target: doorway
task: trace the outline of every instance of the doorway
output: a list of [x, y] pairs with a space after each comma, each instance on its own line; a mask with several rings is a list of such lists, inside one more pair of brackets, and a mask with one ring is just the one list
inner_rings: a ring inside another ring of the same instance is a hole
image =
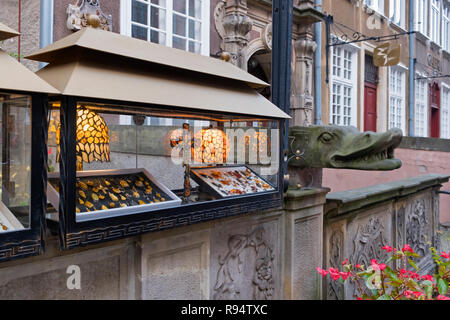
[[430, 84], [430, 99], [430, 137], [435, 138], [439, 138], [440, 136], [440, 88], [437, 82], [432, 83], [434, 84]]
[[370, 131], [377, 132], [377, 85], [379, 80], [378, 77], [378, 67], [375, 66], [373, 62], [373, 57], [370, 55], [365, 55], [365, 72], [364, 81], [365, 81], [364, 88], [364, 131]]

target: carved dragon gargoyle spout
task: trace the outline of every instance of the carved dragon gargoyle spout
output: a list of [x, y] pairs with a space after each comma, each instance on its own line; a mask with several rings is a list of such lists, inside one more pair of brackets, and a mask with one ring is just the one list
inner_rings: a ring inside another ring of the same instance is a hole
[[348, 126], [313, 126], [305, 127], [295, 126], [290, 128], [290, 139], [293, 139], [291, 145], [289, 166], [293, 166], [305, 168], [327, 168], [346, 169], [369, 170], [393, 170], [401, 167], [401, 160], [394, 158], [394, 150], [400, 143], [402, 139], [402, 131], [399, 129], [392, 129], [384, 133], [364, 132], [360, 132], [356, 127]]

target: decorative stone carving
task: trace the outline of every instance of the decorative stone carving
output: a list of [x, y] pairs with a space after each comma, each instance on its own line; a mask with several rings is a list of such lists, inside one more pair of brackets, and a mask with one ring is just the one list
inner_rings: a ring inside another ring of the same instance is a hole
[[263, 43], [265, 48], [269, 51], [273, 50], [272, 49], [272, 23], [268, 23], [264, 29], [263, 31], [262, 40]]
[[314, 100], [312, 94], [313, 55], [317, 47], [317, 44], [307, 36], [294, 42], [295, 60], [292, 75], [291, 98], [291, 110], [292, 116], [291, 125], [310, 126], [313, 122], [313, 104]]
[[221, 49], [226, 52], [230, 53], [231, 57], [230, 62], [247, 71], [247, 60], [244, 54], [244, 49], [248, 44], [247, 34], [251, 31], [253, 23], [247, 14], [247, 0], [223, 0], [217, 4], [214, 13], [215, 26], [223, 41], [221, 45]]
[[[290, 126], [289, 136], [293, 138], [289, 152], [289, 165], [294, 167], [309, 168], [330, 168], [366, 170], [391, 170], [399, 168], [402, 164], [400, 160], [394, 158], [394, 149], [400, 144], [402, 137], [402, 131], [399, 129], [392, 129], [383, 133], [370, 133], [360, 132], [356, 127], [350, 126], [333, 126]], [[295, 150], [305, 151], [301, 157], [296, 157]]]
[[[356, 233], [353, 239], [353, 248], [350, 261], [353, 263], [368, 266], [371, 264], [371, 259], [376, 259], [381, 262], [387, 258], [387, 253], [382, 250], [383, 245], [388, 243], [384, 233], [384, 227], [379, 218], [370, 218], [366, 225], [359, 225]], [[358, 295], [360, 294], [358, 286], [353, 286], [353, 294]]]
[[[329, 266], [335, 268], [340, 268], [343, 258], [344, 238], [342, 230], [334, 230], [330, 238], [329, 247]], [[340, 300], [344, 299], [344, 286], [340, 282], [332, 281], [328, 276], [327, 281], [327, 300]]]
[[[274, 263], [273, 265], [274, 256], [272, 248], [264, 236], [265, 231], [263, 227], [260, 227], [246, 235], [233, 235], [229, 237], [228, 244], [228, 251], [224, 257], [219, 256], [219, 267], [214, 288], [214, 299], [240, 299], [240, 294], [239, 283], [234, 282], [238, 275], [243, 272], [243, 265], [250, 263], [254, 265], [253, 286], [253, 299], [260, 300], [266, 300], [272, 298], [274, 290], [274, 281], [273, 276], [274, 270]], [[242, 261], [242, 256], [249, 250], [254, 252], [255, 256], [255, 261]]]
[[418, 254], [423, 257], [428, 254], [428, 247], [427, 242], [431, 240], [427, 235], [428, 234], [427, 229], [431, 227], [427, 218], [426, 213], [424, 199], [420, 199], [415, 202], [410, 213], [407, 215], [406, 230], [406, 243], [410, 245], [414, 250]]
[[99, 0], [79, 0], [76, 5], [69, 4], [66, 12], [68, 16], [67, 23], [67, 28], [73, 31], [77, 31], [89, 25], [89, 16], [94, 15], [98, 16], [98, 28], [108, 31], [112, 31], [113, 27], [111, 15], [105, 15], [102, 11], [100, 5]]

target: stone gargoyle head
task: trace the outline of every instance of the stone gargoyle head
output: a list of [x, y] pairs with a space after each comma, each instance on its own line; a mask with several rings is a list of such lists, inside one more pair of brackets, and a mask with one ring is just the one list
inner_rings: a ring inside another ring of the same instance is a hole
[[[402, 139], [402, 131], [395, 128], [383, 133], [365, 132], [360, 132], [356, 127], [350, 126], [332, 126], [315, 126], [303, 127], [297, 126], [291, 127], [289, 136], [291, 145], [289, 156], [290, 160], [288, 165], [305, 168], [327, 168], [346, 169], [369, 170], [393, 170], [401, 167], [401, 160], [394, 158], [394, 150], [400, 143]], [[301, 156], [295, 156], [304, 152]]]

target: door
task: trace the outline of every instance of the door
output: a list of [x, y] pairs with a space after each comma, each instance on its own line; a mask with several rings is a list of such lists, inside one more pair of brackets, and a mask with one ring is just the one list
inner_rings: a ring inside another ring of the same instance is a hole
[[376, 86], [370, 83], [366, 82], [364, 92], [364, 111], [365, 109], [364, 118], [364, 131], [371, 131], [376, 132], [377, 126], [377, 91]]
[[431, 85], [430, 83], [430, 91], [429, 89], [430, 95], [430, 137], [435, 138], [439, 138], [440, 136], [440, 89], [438, 83], [434, 83]]

